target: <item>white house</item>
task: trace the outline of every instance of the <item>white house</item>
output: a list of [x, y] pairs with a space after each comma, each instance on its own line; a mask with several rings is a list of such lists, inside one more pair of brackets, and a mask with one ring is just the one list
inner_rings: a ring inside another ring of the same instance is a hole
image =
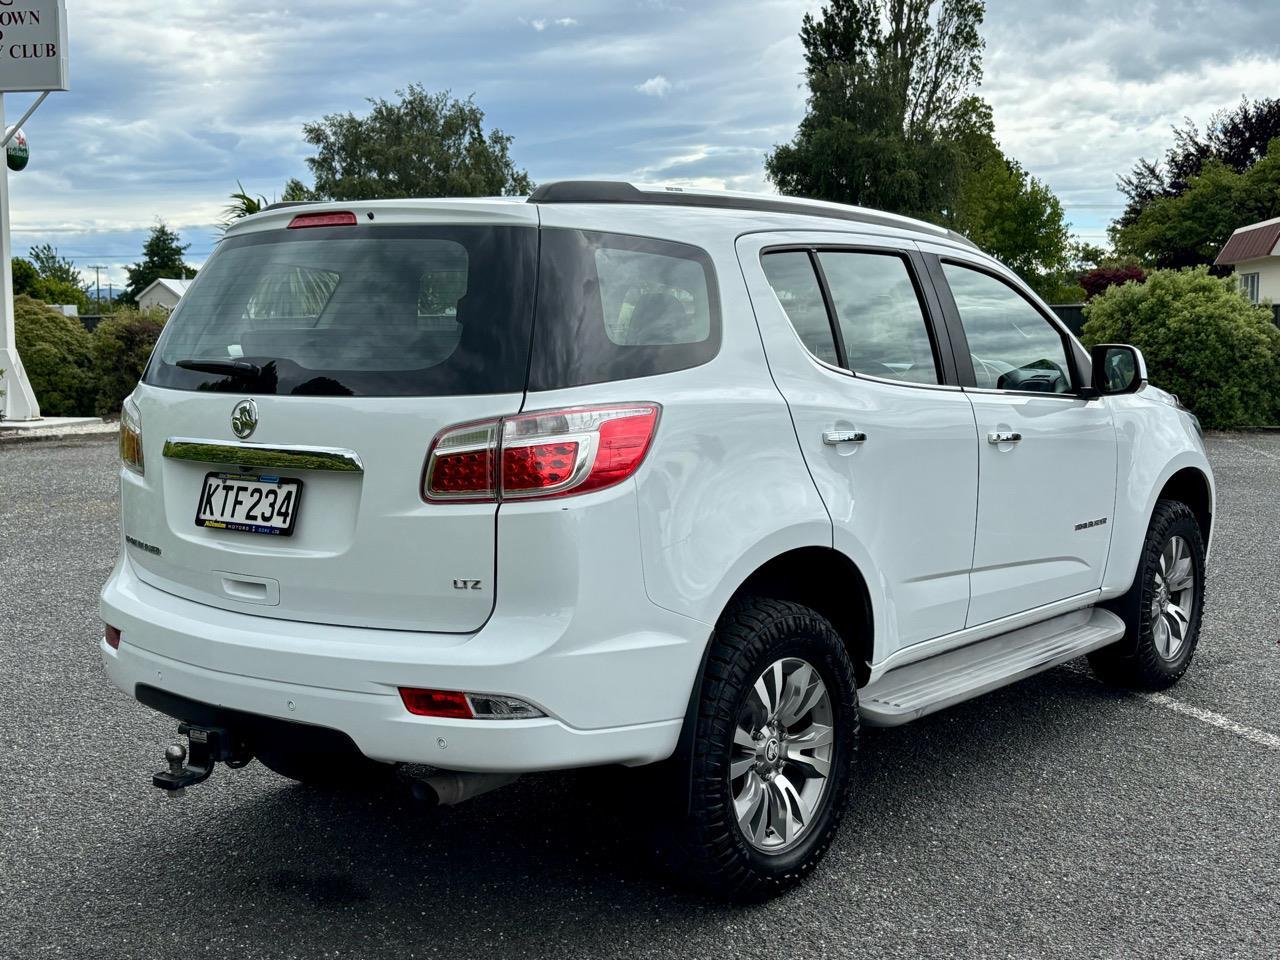
[[1280, 305], [1280, 217], [1241, 227], [1234, 231], [1215, 261], [1215, 265], [1233, 266], [1243, 292], [1255, 303], [1265, 300]]
[[139, 294], [137, 300], [140, 309], [145, 310], [158, 307], [167, 311], [172, 311], [192, 281], [188, 279], [170, 279], [162, 278], [154, 281]]

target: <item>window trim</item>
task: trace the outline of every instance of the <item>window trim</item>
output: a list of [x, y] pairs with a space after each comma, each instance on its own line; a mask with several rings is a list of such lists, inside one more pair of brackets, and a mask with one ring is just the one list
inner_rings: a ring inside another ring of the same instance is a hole
[[[809, 359], [825, 370], [848, 377], [883, 384], [915, 388], [958, 390], [963, 387], [953, 357], [954, 350], [947, 330], [943, 325], [940, 305], [935, 297], [931, 297], [932, 286], [924, 283], [925, 265], [918, 250], [899, 247], [834, 242], [830, 243], [785, 243], [771, 244], [761, 248], [758, 255], [763, 273], [763, 258], [773, 253], [802, 252], [807, 254], [818, 281], [841, 366], [832, 365], [811, 352], [787, 316], [789, 327]], [[922, 383], [882, 377], [849, 369], [843, 336], [827, 279], [818, 255], [823, 252], [859, 253], [893, 257], [903, 262], [917, 298], [939, 381], [935, 383]]]
[[[1090, 379], [1087, 363], [1073, 336], [1060, 318], [1044, 310], [1013, 281], [988, 265], [958, 257], [929, 254], [932, 260], [930, 272], [945, 313], [957, 364], [962, 370], [962, 389], [966, 392], [984, 394], [1066, 399], [1073, 401], [1081, 400], [1081, 391], [1088, 387]], [[1069, 392], [1057, 394], [1035, 391], [980, 387], [976, 384], [976, 372], [973, 367], [966, 333], [960, 313], [943, 268], [945, 263], [983, 274], [1003, 284], [1015, 293], [1059, 335], [1069, 367], [1072, 383]]]

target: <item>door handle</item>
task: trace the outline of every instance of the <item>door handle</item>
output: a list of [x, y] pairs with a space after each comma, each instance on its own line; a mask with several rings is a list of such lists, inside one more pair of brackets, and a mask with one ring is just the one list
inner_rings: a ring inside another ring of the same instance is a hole
[[993, 444], [1008, 443], [1017, 443], [1022, 439], [1022, 435], [1017, 432], [993, 432], [988, 434], [988, 441]]
[[825, 431], [822, 435], [823, 443], [832, 446], [844, 443], [860, 443], [866, 441], [866, 434], [860, 431], [840, 430]]

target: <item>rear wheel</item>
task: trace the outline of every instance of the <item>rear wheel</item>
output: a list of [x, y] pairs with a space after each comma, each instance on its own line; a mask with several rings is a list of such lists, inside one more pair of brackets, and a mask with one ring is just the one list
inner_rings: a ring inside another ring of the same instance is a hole
[[709, 654], [687, 765], [689, 807], [681, 839], [687, 858], [687, 875], [713, 895], [732, 900], [758, 900], [781, 893], [804, 879], [816, 866], [830, 844], [847, 805], [859, 728], [855, 673], [843, 641], [825, 618], [800, 604], [752, 597], [727, 612], [717, 627]]
[[1190, 664], [1198, 639], [1203, 607], [1205, 562], [1203, 541], [1198, 522], [1189, 507], [1178, 501], [1160, 500], [1155, 508], [1133, 586], [1127, 593], [1109, 606], [1126, 621], [1126, 636], [1115, 644], [1089, 655], [1090, 664], [1098, 678], [1115, 685], [1155, 690], [1169, 687], [1183, 675]]

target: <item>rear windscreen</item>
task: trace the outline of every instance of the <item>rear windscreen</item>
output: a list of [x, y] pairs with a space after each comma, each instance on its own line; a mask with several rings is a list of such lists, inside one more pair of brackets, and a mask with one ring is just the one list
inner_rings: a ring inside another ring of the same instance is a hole
[[[144, 379], [148, 384], [179, 389], [303, 395], [426, 396], [518, 392], [525, 388], [535, 284], [538, 237], [534, 227], [456, 226], [444, 227], [348, 226], [272, 231], [225, 239], [190, 287], [164, 329]], [[183, 368], [182, 363], [206, 366], [204, 370]]]

